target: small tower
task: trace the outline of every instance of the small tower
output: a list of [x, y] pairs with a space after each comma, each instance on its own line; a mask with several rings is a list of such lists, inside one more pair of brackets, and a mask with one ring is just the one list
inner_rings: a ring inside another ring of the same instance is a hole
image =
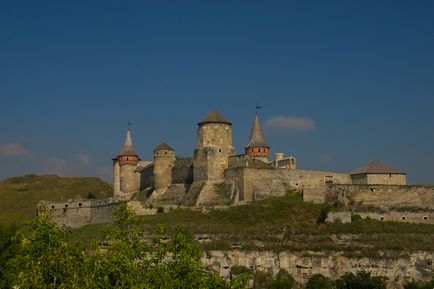
[[270, 154], [270, 148], [265, 139], [258, 115], [256, 114], [255, 120], [254, 120], [252, 129], [249, 141], [245, 148], [245, 154], [254, 158], [260, 159], [265, 162], [268, 162], [269, 152]]
[[114, 167], [114, 197], [120, 199], [129, 199], [132, 195], [134, 193], [140, 190], [140, 174], [135, 172], [134, 170], [140, 160], [134, 149], [130, 129], [128, 129], [125, 139], [124, 143], [118, 156], [113, 159]]
[[228, 166], [229, 156], [235, 155], [235, 150], [232, 144], [232, 132], [231, 123], [224, 118], [216, 109], [207, 115], [207, 117], [198, 123], [197, 138], [197, 144], [194, 156], [194, 181], [220, 180], [224, 178], [224, 171]]
[[172, 169], [174, 165], [176, 159], [175, 152], [170, 146], [165, 143], [161, 143], [161, 144], [157, 146], [154, 150], [154, 190], [164, 189], [168, 187], [172, 182]]

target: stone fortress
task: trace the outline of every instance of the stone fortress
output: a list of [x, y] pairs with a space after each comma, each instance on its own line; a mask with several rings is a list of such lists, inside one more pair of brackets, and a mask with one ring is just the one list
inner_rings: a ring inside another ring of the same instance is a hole
[[175, 150], [165, 143], [158, 145], [154, 150], [153, 161], [142, 161], [135, 150], [130, 129], [128, 129], [121, 151], [113, 160], [113, 199], [100, 201], [90, 200], [68, 204], [48, 204], [57, 223], [75, 227], [85, 224], [106, 221], [110, 218], [110, 214], [119, 203], [126, 202], [139, 214], [151, 214], [156, 212], [156, 207], [169, 208], [176, 207], [215, 208], [242, 204], [275, 196], [281, 196], [290, 191], [301, 191], [304, 201], [318, 203], [338, 203], [348, 211], [329, 216], [331, 221], [350, 221], [351, 212], [356, 212], [362, 216], [382, 220], [434, 224], [434, 186], [406, 186], [406, 173], [376, 160], [350, 173], [340, 173], [297, 169], [297, 159], [293, 156], [285, 157], [283, 153], [274, 153], [274, 159], [270, 159], [270, 147], [266, 141], [258, 115], [254, 119], [249, 141], [244, 149], [244, 154], [237, 154], [232, 142], [232, 124], [215, 109], [198, 123], [196, 146], [193, 158], [177, 158]]

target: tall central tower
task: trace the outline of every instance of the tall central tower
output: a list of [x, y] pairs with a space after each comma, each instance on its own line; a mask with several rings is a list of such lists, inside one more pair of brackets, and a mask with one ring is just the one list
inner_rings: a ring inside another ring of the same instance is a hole
[[135, 151], [132, 140], [130, 129], [128, 129], [125, 139], [124, 143], [118, 156], [113, 159], [114, 177], [114, 197], [118, 199], [127, 199], [131, 198], [132, 194], [139, 191], [140, 187], [140, 174], [134, 171], [135, 168], [140, 160], [138, 156]]
[[268, 162], [269, 152], [270, 154], [270, 148], [265, 139], [263, 132], [258, 115], [256, 115], [251, 132], [249, 141], [245, 148], [245, 154], [254, 158], [260, 159], [265, 162]]
[[216, 110], [214, 110], [207, 115], [206, 118], [198, 123], [197, 138], [197, 144], [194, 156], [194, 181], [220, 180], [224, 178], [224, 171], [228, 166], [228, 162], [229, 156], [235, 155], [235, 150], [232, 144], [232, 124], [228, 121]]

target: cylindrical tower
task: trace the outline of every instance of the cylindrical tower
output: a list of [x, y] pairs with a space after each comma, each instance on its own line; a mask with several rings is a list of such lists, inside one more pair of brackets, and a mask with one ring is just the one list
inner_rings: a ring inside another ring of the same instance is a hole
[[213, 110], [204, 120], [198, 123], [197, 138], [197, 144], [194, 157], [194, 181], [219, 180], [224, 178], [224, 171], [228, 166], [228, 162], [229, 156], [235, 155], [235, 150], [232, 144], [232, 132], [231, 123], [224, 118], [217, 110]]
[[140, 173], [135, 172], [134, 170], [140, 160], [138, 156], [135, 152], [133, 144], [130, 130], [128, 129], [124, 143], [120, 152], [118, 156], [114, 159], [114, 197], [120, 199], [129, 199], [133, 193], [140, 191]]
[[256, 115], [253, 125], [249, 141], [245, 148], [245, 154], [254, 158], [260, 159], [265, 162], [268, 162], [269, 152], [270, 154], [270, 148], [266, 141], [261, 127], [260, 122], [258, 115]]
[[172, 182], [172, 169], [174, 165], [176, 159], [175, 152], [170, 146], [165, 143], [158, 145], [154, 150], [154, 190], [164, 189], [168, 187]]

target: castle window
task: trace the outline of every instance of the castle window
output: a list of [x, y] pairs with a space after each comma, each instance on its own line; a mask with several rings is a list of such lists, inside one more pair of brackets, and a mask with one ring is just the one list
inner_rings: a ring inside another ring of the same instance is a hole
[[402, 216], [402, 220], [406, 220], [406, 217], [404, 216]]
[[384, 219], [384, 217], [382, 217], [379, 219], [383, 221]]
[[77, 204], [80, 206], [78, 207], [82, 207], [82, 203]]
[[166, 150], [165, 155], [167, 155], [167, 151]]
[[52, 209], [56, 208], [54, 207], [56, 206], [52, 205]]
[[428, 217], [426, 216], [423, 217], [424, 220], [428, 220]]
[[65, 204], [65, 208], [69, 207], [68, 206], [68, 204]]
[[129, 160], [127, 156], [126, 160], [128, 161]]
[[389, 177], [392, 177], [392, 174], [389, 174]]
[[221, 148], [220, 150], [219, 148], [219, 152], [222, 152]]

